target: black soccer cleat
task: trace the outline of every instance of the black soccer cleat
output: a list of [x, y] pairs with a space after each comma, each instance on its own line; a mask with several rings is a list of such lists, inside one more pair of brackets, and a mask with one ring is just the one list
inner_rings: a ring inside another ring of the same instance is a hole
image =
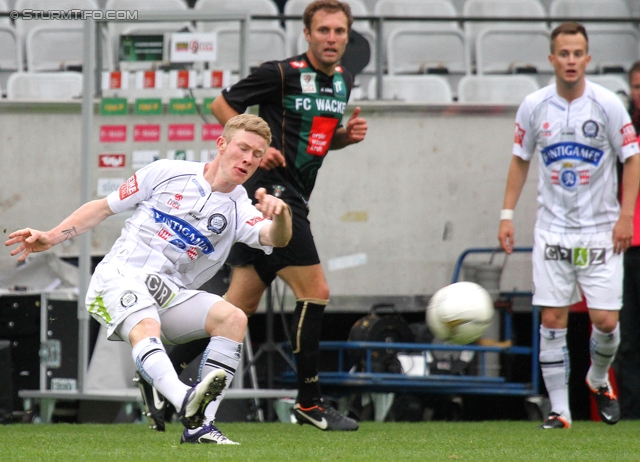
[[315, 405], [308, 408], [303, 408], [298, 402], [293, 407], [294, 414], [297, 420], [298, 424], [310, 424], [324, 431], [357, 431], [359, 427], [356, 421], [339, 413], [332, 407], [319, 399]]
[[204, 421], [204, 412], [209, 403], [217, 399], [225, 388], [226, 380], [226, 374], [224, 370], [220, 369], [216, 369], [211, 372], [200, 382], [189, 389], [186, 393], [180, 410], [177, 415], [179, 419], [186, 428], [191, 429], [195, 429], [202, 426]]
[[165, 432], [165, 420], [166, 402], [165, 398], [136, 371], [133, 381], [137, 383], [143, 399], [145, 414], [151, 423], [150, 428], [161, 432]]
[[547, 418], [539, 428], [546, 429], [566, 429], [570, 428], [570, 422], [561, 415], [555, 412], [551, 412]]
[[616, 424], [620, 419], [620, 407], [616, 396], [609, 382], [597, 389], [593, 388], [587, 378], [586, 382], [592, 396], [594, 397], [599, 415], [602, 421], [610, 425]]

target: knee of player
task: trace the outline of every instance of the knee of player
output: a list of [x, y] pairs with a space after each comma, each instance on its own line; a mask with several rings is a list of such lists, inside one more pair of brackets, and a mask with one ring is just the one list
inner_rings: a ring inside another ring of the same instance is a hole
[[148, 318], [144, 318], [133, 327], [129, 332], [129, 339], [132, 345], [134, 345], [139, 341], [145, 338], [154, 337], [160, 337], [161, 333], [161, 329], [160, 325], [156, 319]]
[[247, 316], [243, 310], [224, 300], [222, 300], [211, 307], [208, 314], [205, 329], [210, 333], [224, 327], [236, 327], [245, 328], [247, 324]]
[[248, 317], [252, 316], [257, 310], [259, 306], [259, 303], [258, 303], [247, 306], [243, 306], [238, 308]]
[[321, 300], [329, 300], [330, 296], [330, 292], [329, 288], [327, 284], [321, 284], [323, 285], [319, 285], [316, 289], [316, 295], [311, 298], [315, 298]]
[[606, 334], [613, 332], [618, 324], [618, 319], [612, 315], [608, 317], [602, 317], [599, 319], [593, 321], [593, 325], [601, 332]]
[[568, 309], [556, 308], [543, 308], [541, 314], [541, 322], [542, 326], [552, 329], [562, 329], [567, 327], [568, 317]]
[[248, 320], [247, 314], [241, 309], [234, 306], [229, 315], [229, 322], [236, 326], [241, 327], [246, 327]]

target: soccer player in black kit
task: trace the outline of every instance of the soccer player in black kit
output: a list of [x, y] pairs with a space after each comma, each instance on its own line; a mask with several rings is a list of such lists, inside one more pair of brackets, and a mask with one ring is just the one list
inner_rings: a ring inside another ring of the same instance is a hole
[[276, 250], [266, 258], [246, 247], [234, 246], [227, 262], [233, 266], [231, 282], [225, 298], [251, 316], [257, 309], [263, 293], [277, 275], [290, 286], [297, 299], [293, 319], [292, 345], [297, 367], [298, 393], [294, 411], [299, 424], [310, 424], [322, 430], [352, 431], [359, 429], [356, 421], [340, 414], [321, 398], [318, 373], [320, 330], [324, 309], [329, 300], [329, 290], [312, 235], [308, 218], [308, 200], [313, 189], [318, 171], [329, 149], [339, 149], [363, 140], [367, 130], [367, 122], [359, 116], [360, 108], [356, 108], [345, 126], [341, 124], [353, 84], [353, 76], [338, 64], [345, 51], [353, 18], [349, 4], [335, 0], [317, 0], [308, 5], [303, 15], [304, 33], [309, 46], [307, 53], [281, 61], [265, 62], [250, 75], [224, 91], [212, 103], [212, 112], [222, 125], [230, 118], [245, 111], [248, 106], [259, 105], [259, 115], [267, 121], [273, 133], [273, 142], [261, 162], [260, 168], [245, 185], [250, 197], [257, 188], [264, 187], [289, 205], [293, 214], [293, 236], [288, 246]]

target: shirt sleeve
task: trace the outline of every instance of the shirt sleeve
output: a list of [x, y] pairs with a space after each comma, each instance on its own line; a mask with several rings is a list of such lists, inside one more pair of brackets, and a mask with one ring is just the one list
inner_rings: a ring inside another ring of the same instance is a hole
[[223, 90], [221, 94], [229, 105], [237, 112], [241, 114], [245, 112], [247, 107], [260, 104], [276, 104], [281, 101], [282, 95], [282, 80], [280, 70], [276, 61], [271, 61], [263, 64], [247, 77], [241, 80], [234, 85]]
[[116, 190], [111, 193], [107, 196], [107, 201], [109, 206], [114, 213], [119, 213], [136, 208], [138, 204], [151, 196], [152, 192], [152, 185], [156, 184], [156, 180], [163, 175], [168, 168], [167, 160], [159, 160], [148, 165], [137, 171]]
[[638, 138], [630, 117], [622, 102], [616, 97], [611, 102], [608, 113], [609, 121], [607, 129], [612, 148], [621, 162], [634, 155], [639, 153]]
[[511, 153], [526, 161], [530, 161], [535, 153], [535, 137], [530, 123], [531, 117], [530, 105], [528, 103], [527, 99], [525, 99], [518, 109], [516, 117], [513, 148]]
[[272, 222], [264, 218], [262, 214], [251, 202], [245, 193], [244, 197], [237, 202], [238, 217], [237, 232], [236, 240], [246, 244], [251, 247], [261, 249], [267, 254], [272, 254], [273, 247], [261, 245], [259, 241], [259, 234], [261, 229]]

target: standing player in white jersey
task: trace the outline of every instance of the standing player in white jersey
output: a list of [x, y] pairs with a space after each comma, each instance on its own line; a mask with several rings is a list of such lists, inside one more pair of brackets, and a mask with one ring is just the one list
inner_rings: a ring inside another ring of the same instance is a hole
[[[271, 132], [265, 121], [254, 115], [244, 114], [229, 120], [217, 141], [218, 155], [208, 164], [166, 160], [157, 161], [139, 170], [117, 190], [105, 198], [87, 202], [47, 233], [28, 228], [12, 232], [4, 245], [20, 244], [10, 252], [22, 262], [30, 253], [44, 251], [61, 242], [90, 230], [112, 214], [134, 209], [134, 213], [125, 223], [121, 236], [93, 273], [86, 297], [86, 307], [93, 317], [106, 326], [109, 339], [127, 341], [133, 346], [132, 355], [139, 373], [175, 406], [184, 427], [181, 443], [235, 444], [221, 433], [213, 423], [218, 404], [233, 378], [241, 356], [241, 344], [246, 330], [247, 318], [243, 311], [216, 295], [195, 289], [217, 272], [224, 263], [232, 245], [239, 241], [269, 253], [273, 247], [286, 246], [292, 234], [290, 210], [282, 200], [267, 194], [264, 189], [256, 191], [257, 205], [253, 206], [242, 184], [255, 172], [271, 141]], [[201, 381], [191, 388], [180, 381], [161, 343], [183, 344], [197, 338], [210, 338], [200, 368]]]
[[[549, 59], [555, 70], [556, 82], [527, 96], [517, 111], [513, 154], [509, 170], [498, 236], [502, 248], [510, 254], [515, 246], [513, 212], [526, 180], [530, 160], [538, 151], [538, 213], [534, 232], [533, 263], [533, 304], [541, 306], [540, 349], [539, 355], [543, 378], [550, 398], [551, 411], [541, 428], [569, 428], [571, 424], [568, 393], [569, 363], [566, 338], [569, 306], [581, 300], [581, 292], [585, 296], [593, 328], [590, 340], [591, 365], [587, 374], [586, 383], [595, 399], [601, 420], [614, 425], [620, 418], [619, 405], [608, 378], [608, 371], [619, 345], [618, 313], [621, 306], [622, 284], [622, 254], [630, 245], [633, 228], [632, 221], [640, 177], [640, 159], [637, 139], [627, 111], [615, 94], [585, 79], [585, 71], [590, 59], [587, 34], [582, 25], [571, 22], [559, 25], [551, 34], [551, 52]], [[624, 163], [622, 181], [622, 204], [618, 200], [616, 159]]]

